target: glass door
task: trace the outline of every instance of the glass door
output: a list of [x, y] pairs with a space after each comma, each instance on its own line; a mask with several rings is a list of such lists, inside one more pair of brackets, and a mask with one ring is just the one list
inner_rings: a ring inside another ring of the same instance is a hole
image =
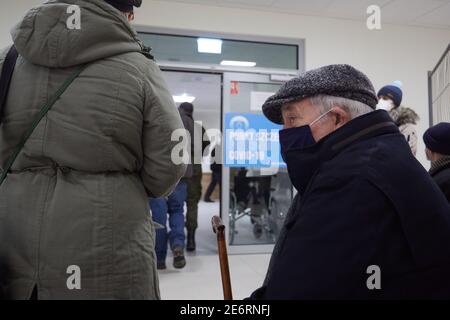
[[270, 81], [270, 75], [256, 74], [225, 73], [223, 79], [223, 138], [222, 211], [222, 218], [227, 228], [227, 240], [230, 253], [270, 253], [278, 236], [288, 209], [292, 201], [292, 188], [285, 165], [281, 159], [278, 138], [278, 132], [281, 127], [268, 121], [262, 113], [262, 105], [267, 98], [275, 93], [283, 83]]

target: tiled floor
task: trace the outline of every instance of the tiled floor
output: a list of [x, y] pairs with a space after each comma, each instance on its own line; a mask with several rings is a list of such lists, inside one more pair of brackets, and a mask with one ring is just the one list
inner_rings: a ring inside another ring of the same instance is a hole
[[[168, 259], [168, 269], [159, 272], [161, 298], [172, 300], [219, 300], [223, 299], [223, 294], [220, 273], [220, 269], [218, 257], [213, 255], [206, 256], [187, 256], [187, 266], [181, 270], [174, 269]], [[229, 259], [231, 279], [234, 299], [242, 299], [248, 296], [261, 285], [264, 279], [266, 269], [269, 261], [270, 255], [230, 255]]]
[[[169, 254], [167, 260], [167, 269], [159, 272], [161, 299], [178, 300], [219, 300], [223, 299], [219, 260], [217, 253], [217, 242], [215, 234], [212, 231], [210, 222], [213, 215], [218, 214], [219, 208], [218, 202], [214, 203], [208, 203], [200, 202], [199, 207], [199, 228], [197, 232], [197, 250], [194, 254], [186, 253], [186, 257], [187, 263], [186, 267], [180, 270], [173, 268], [171, 255]], [[256, 255], [229, 255], [229, 260], [230, 270], [234, 299], [242, 299], [248, 296], [262, 284], [270, 258], [270, 254], [260, 254]]]

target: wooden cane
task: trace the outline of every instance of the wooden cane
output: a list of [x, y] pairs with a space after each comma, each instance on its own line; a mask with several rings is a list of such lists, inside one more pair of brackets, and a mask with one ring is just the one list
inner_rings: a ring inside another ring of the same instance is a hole
[[233, 300], [229, 267], [227, 251], [225, 236], [225, 228], [219, 216], [213, 216], [212, 221], [213, 232], [217, 235], [219, 257], [221, 272], [222, 283], [224, 295], [224, 300]]

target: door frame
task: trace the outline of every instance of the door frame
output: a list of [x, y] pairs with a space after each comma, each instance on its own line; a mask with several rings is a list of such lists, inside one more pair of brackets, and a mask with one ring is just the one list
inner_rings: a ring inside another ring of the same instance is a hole
[[[239, 245], [229, 245], [229, 214], [230, 182], [230, 168], [223, 165], [222, 174], [221, 205], [221, 215], [223, 222], [226, 227], [226, 232], [225, 232], [228, 251], [231, 254], [263, 254], [272, 253], [274, 248], [274, 244], [261, 244]], [[271, 80], [272, 76], [271, 74], [253, 74], [243, 73], [225, 72], [223, 75], [223, 91], [222, 89], [223, 97], [222, 128], [226, 127], [224, 115], [228, 112], [231, 112], [231, 82], [233, 81], [253, 83], [272, 84], [281, 84], [280, 82]], [[223, 159], [225, 156], [225, 152], [222, 152]], [[222, 146], [225, 147], [225, 142], [223, 141]], [[225, 139], [225, 135], [223, 133], [223, 139]]]
[[137, 24], [133, 26], [137, 33], [148, 33], [173, 36], [198, 37], [217, 38], [236, 41], [249, 42], [255, 42], [272, 44], [297, 45], [297, 70], [261, 68], [246, 68], [204, 64], [192, 64], [185, 62], [163, 61], [156, 61], [160, 67], [169, 68], [175, 70], [183, 70], [181, 69], [196, 71], [227, 72], [252, 73], [294, 76], [306, 70], [306, 40], [302, 39], [285, 37], [277, 37], [250, 35], [236, 34], [221, 32], [202, 31], [190, 29], [182, 29], [158, 27]]
[[[257, 82], [273, 84], [281, 84], [296, 76], [301, 72], [305, 71], [306, 67], [305, 50], [305, 40], [289, 38], [231, 34], [215, 32], [181, 29], [161, 28], [142, 25], [135, 25], [136, 32], [199, 37], [207, 37], [256, 42], [262, 42], [284, 44], [292, 44], [298, 46], [298, 70], [273, 69], [265, 68], [250, 68], [226, 67], [214, 65], [181, 63], [169, 61], [156, 61], [162, 71], [172, 71], [192, 73], [201, 73], [218, 74], [222, 75], [221, 96], [221, 108], [220, 112], [221, 120], [221, 131], [223, 137], [224, 119], [225, 112], [230, 111], [230, 96], [225, 93], [230, 91], [230, 85], [231, 81]], [[220, 214], [226, 227], [229, 228], [229, 218], [228, 214], [229, 198], [229, 179], [230, 171], [229, 167], [222, 166], [222, 177], [220, 195]], [[228, 229], [225, 231], [228, 250], [229, 254], [263, 254], [272, 253], [275, 244], [232, 245], [228, 245], [229, 237]], [[293, 188], [294, 196], [297, 191]]]
[[[222, 133], [223, 131], [223, 118], [224, 112], [223, 113], [224, 92], [223, 84], [224, 82], [224, 73], [222, 72], [201, 71], [195, 70], [191, 70], [186, 68], [178, 69], [176, 68], [160, 67], [161, 71], [164, 72], [177, 72], [181, 73], [202, 74], [219, 75], [220, 77], [220, 128], [218, 128]], [[220, 205], [219, 208], [219, 214], [221, 218], [222, 216], [222, 205]], [[219, 187], [221, 188], [219, 195], [220, 193], [220, 203], [222, 203], [222, 187]], [[222, 186], [223, 180], [223, 175], [222, 177], [221, 186]], [[205, 128], [208, 129], [210, 128]]]

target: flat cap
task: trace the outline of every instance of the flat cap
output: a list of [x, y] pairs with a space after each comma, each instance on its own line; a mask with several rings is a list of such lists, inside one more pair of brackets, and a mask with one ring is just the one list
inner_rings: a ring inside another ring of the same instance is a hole
[[271, 121], [278, 124], [283, 124], [281, 112], [281, 108], [284, 104], [301, 100], [310, 97], [321, 94], [345, 98], [361, 102], [375, 109], [378, 101], [373, 85], [366, 75], [349, 65], [343, 64], [337, 65], [330, 65], [308, 71], [293, 79], [284, 84], [275, 95], [269, 97], [263, 106], [263, 114]]
[[108, 3], [117, 9], [123, 12], [131, 12], [133, 11], [133, 7], [140, 7], [142, 3], [142, 0], [104, 0]]

